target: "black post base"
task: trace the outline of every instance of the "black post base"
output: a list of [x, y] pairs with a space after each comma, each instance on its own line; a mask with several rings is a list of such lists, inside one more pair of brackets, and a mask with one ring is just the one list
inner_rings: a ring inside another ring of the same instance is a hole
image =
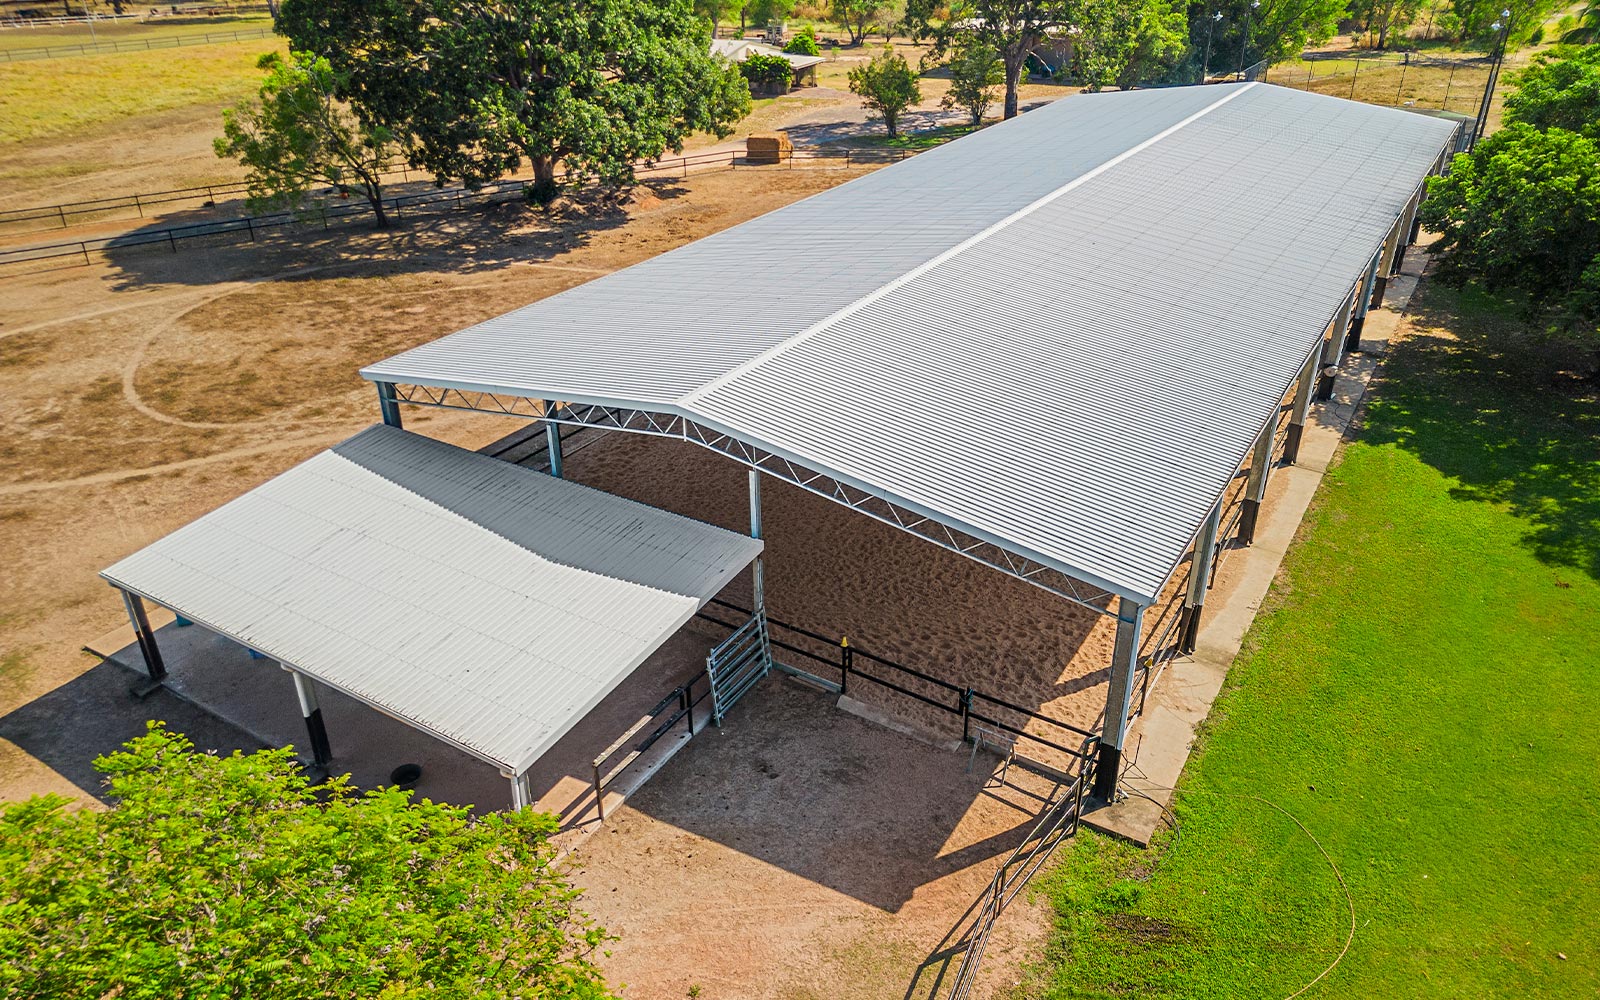
[[1203, 612], [1203, 605], [1190, 607], [1186, 606], [1182, 609], [1177, 630], [1177, 644], [1180, 652], [1191, 655], [1196, 652], [1199, 627]]
[[322, 767], [331, 761], [331, 749], [321, 711], [318, 707], [305, 719], [310, 739], [314, 764], [318, 767]]
[[1120, 769], [1120, 749], [1102, 743], [1098, 746], [1094, 778], [1090, 793], [1093, 798], [1104, 803], [1110, 803], [1114, 800]]
[[1283, 454], [1283, 460], [1285, 464], [1294, 464], [1297, 459], [1303, 435], [1304, 428], [1303, 424], [1290, 423], [1285, 430], [1285, 442]]
[[137, 701], [143, 701], [164, 687], [163, 681], [151, 679], [132, 685], [129, 689], [130, 695]]
[[1315, 396], [1317, 401], [1326, 401], [1332, 399], [1335, 382], [1334, 370], [1330, 368], [1320, 375]]
[[1241, 544], [1248, 545], [1253, 544], [1254, 536], [1258, 522], [1261, 502], [1247, 497], [1242, 504], [1239, 537]]
[[1373, 294], [1369, 304], [1369, 309], [1377, 309], [1382, 307], [1388, 279], [1388, 277], [1380, 275], [1374, 279]]
[[1409, 230], [1408, 239], [1408, 244], [1414, 244], [1419, 238], [1422, 222], [1419, 213], [1413, 220]]
[[1392, 271], [1390, 277], [1398, 276], [1402, 271], [1403, 262], [1407, 248], [1406, 244], [1402, 244], [1397, 250]]
[[1350, 322], [1347, 334], [1345, 347], [1346, 353], [1361, 353], [1361, 336], [1364, 331], [1365, 315], [1356, 317]]

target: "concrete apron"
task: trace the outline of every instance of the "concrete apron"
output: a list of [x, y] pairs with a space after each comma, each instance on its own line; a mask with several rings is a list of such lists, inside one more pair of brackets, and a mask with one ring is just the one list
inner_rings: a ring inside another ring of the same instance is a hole
[[1172, 661], [1149, 695], [1144, 713], [1133, 723], [1119, 787], [1122, 799], [1085, 815], [1083, 822], [1091, 828], [1146, 847], [1162, 820], [1192, 748], [1197, 727], [1205, 719], [1322, 480], [1357, 413], [1376, 368], [1389, 347], [1423, 273], [1426, 255], [1420, 242], [1407, 253], [1401, 274], [1389, 281], [1383, 309], [1370, 311], [1363, 332], [1362, 353], [1344, 357], [1331, 400], [1314, 403], [1296, 465], [1274, 467], [1269, 482], [1269, 502], [1264, 506], [1253, 546], [1224, 552], [1218, 583], [1208, 600], [1195, 654]]

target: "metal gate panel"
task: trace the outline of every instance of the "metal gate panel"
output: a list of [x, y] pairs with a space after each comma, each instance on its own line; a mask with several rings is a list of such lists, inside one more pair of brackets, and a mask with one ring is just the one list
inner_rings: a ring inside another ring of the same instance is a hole
[[772, 660], [766, 618], [759, 612], [710, 651], [707, 661], [707, 669], [712, 699], [712, 722], [718, 725], [734, 704], [770, 671]]

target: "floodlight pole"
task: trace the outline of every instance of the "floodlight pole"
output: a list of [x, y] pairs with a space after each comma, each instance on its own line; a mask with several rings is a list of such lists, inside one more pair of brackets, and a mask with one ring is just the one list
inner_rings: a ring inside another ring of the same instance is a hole
[[1098, 800], [1108, 803], [1113, 801], [1122, 764], [1122, 752], [1126, 739], [1143, 622], [1145, 606], [1124, 597], [1119, 599], [1115, 644], [1110, 670], [1104, 725], [1097, 751], [1092, 794]]
[[1472, 146], [1484, 135], [1495, 89], [1503, 58], [1511, 24], [1511, 11], [1503, 8], [1500, 20], [1491, 26], [1499, 33], [1492, 56], [1490, 70], [1474, 129]]
[[[760, 482], [760, 472], [756, 469], [751, 467], [748, 471], [748, 483], [750, 514], [750, 534], [752, 538], [763, 539]], [[752, 606], [755, 614], [760, 615], [765, 613], [764, 553], [756, 556], [752, 563]]]
[[1251, 17], [1259, 8], [1260, 4], [1259, 0], [1251, 0], [1249, 7], [1246, 11], [1243, 28], [1236, 80], [1243, 80], [1245, 61], [1250, 31]]
[[1211, 51], [1214, 26], [1224, 18], [1221, 12], [1217, 10], [1208, 20], [1208, 27], [1205, 51], [1202, 68], [1201, 84], [1205, 83], [1209, 75], [1209, 58]]
[[1193, 654], [1197, 647], [1197, 638], [1205, 600], [1210, 586], [1215, 562], [1217, 539], [1220, 529], [1223, 501], [1219, 498], [1197, 535], [1191, 557], [1190, 574], [1187, 591], [1178, 626], [1178, 647], [1181, 653]]
[[1261, 508], [1263, 504], [1268, 481], [1277, 421], [1275, 412], [1273, 419], [1269, 420], [1263, 428], [1256, 442], [1248, 475], [1239, 528], [1239, 541], [1245, 545], [1253, 544]]

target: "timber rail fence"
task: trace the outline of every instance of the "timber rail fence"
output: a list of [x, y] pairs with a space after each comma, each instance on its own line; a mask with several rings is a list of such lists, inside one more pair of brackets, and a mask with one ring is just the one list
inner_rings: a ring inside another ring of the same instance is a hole
[[[219, 237], [235, 243], [256, 241], [263, 234], [286, 227], [331, 228], [332, 223], [372, 218], [372, 210], [365, 200], [353, 199], [306, 209], [207, 221], [154, 229], [140, 229], [113, 236], [0, 250], [0, 276], [6, 276], [8, 267], [39, 262], [88, 266], [94, 255], [146, 247], [165, 248], [176, 254], [199, 238], [213, 238], [203, 245], [214, 245]], [[897, 162], [914, 154], [905, 150], [796, 150], [777, 165], [751, 165], [739, 150], [692, 155], [637, 165], [634, 172], [641, 179], [688, 175], [692, 171], [716, 168], [778, 169], [800, 165], [835, 165], [842, 168]], [[398, 222], [418, 213], [433, 213], [524, 198], [530, 182], [514, 179], [471, 191], [461, 186], [383, 198], [384, 209]], [[139, 210], [151, 203], [139, 198]], [[8, 221], [0, 212], [0, 226]]]
[[60, 44], [6, 50], [0, 49], [0, 63], [90, 55], [148, 51], [179, 47], [221, 43], [275, 37], [275, 30], [271, 26], [254, 29], [209, 32], [193, 35], [171, 35], [142, 39], [123, 39]]

